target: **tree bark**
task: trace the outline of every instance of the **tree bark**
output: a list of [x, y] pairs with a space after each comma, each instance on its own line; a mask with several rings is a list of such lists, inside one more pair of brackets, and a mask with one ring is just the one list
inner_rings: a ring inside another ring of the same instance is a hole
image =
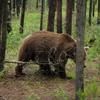
[[67, 4], [66, 17], [66, 33], [70, 35], [71, 35], [72, 31], [72, 7], [73, 9], [72, 4], [73, 6], [72, 0], [67, 0]]
[[62, 0], [57, 0], [57, 33], [62, 33]]
[[47, 30], [50, 31], [54, 31], [54, 23], [55, 17], [56, 5], [56, 0], [49, 0], [49, 8], [48, 21]]
[[76, 24], [77, 28], [76, 26], [77, 36], [77, 43], [76, 58], [76, 96], [75, 100], [80, 100], [80, 95], [78, 94], [84, 92], [84, 39], [85, 27], [86, 13], [86, 0], [77, 0], [77, 13], [76, 20]]
[[98, 13], [97, 24], [100, 24], [100, 0], [98, 0]]
[[22, 7], [21, 15], [20, 24], [20, 30], [19, 28], [20, 33], [23, 33], [24, 29], [24, 24], [25, 14], [26, 2], [28, 0], [23, 0]]
[[45, 5], [45, 0], [41, 0], [41, 13], [40, 26], [40, 30], [44, 29], [43, 28], [43, 21], [44, 17], [43, 19]]
[[1, 6], [0, 4], [1, 9], [0, 18], [1, 23], [0, 24], [0, 70], [3, 70], [4, 67], [4, 63], [3, 62], [5, 58], [6, 42], [7, 34], [7, 0], [0, 0], [1, 4], [0, 2]]

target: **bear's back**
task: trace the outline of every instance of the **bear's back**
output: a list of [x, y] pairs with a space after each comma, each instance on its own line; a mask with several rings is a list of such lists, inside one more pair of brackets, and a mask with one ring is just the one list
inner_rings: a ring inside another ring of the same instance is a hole
[[74, 39], [72, 39], [69, 35], [65, 34], [60, 34], [52, 32], [44, 31], [39, 31], [41, 32], [36, 32], [27, 36], [24, 40], [22, 44], [24, 47], [25, 48], [27, 48], [27, 46], [34, 48], [40, 48], [38, 49], [43, 48], [41, 49], [46, 48], [47, 48], [47, 49], [52, 47], [56, 47], [55, 48], [63, 44], [68, 46], [69, 45], [71, 44], [69, 43], [75, 43]]

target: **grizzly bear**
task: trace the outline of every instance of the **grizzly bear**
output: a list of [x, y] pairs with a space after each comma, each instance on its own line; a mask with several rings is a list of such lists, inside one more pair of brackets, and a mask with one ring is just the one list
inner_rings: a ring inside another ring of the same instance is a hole
[[[32, 34], [31, 34], [25, 38], [20, 48], [19, 52], [18, 61], [20, 61], [27, 62], [31, 60], [38, 64], [40, 67], [41, 72], [45, 74], [49, 74], [48, 75], [52, 74], [53, 71], [51, 70], [51, 66], [54, 66], [55, 70], [54, 72], [58, 74], [61, 78], [66, 78], [65, 65], [67, 62], [68, 58], [71, 58], [75, 63], [76, 55], [76, 42], [72, 37], [67, 34], [61, 33], [63, 34], [60, 34], [52, 32], [44, 31], [39, 31], [41, 32], [36, 32]], [[22, 72], [24, 64], [17, 64], [15, 71], [16, 71], [16, 75], [17, 77], [25, 74]], [[84, 59], [85, 61], [85, 57], [84, 55]]]

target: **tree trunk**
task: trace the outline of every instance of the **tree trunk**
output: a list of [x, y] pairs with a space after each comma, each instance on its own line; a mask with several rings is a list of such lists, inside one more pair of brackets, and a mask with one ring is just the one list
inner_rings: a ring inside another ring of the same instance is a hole
[[76, 22], [77, 28], [76, 26], [77, 33], [76, 31], [77, 35], [77, 43], [76, 58], [76, 96], [75, 100], [80, 100], [80, 95], [79, 94], [83, 92], [84, 92], [84, 39], [85, 27], [86, 13], [86, 0], [77, 0], [77, 11]]
[[74, 12], [75, 8], [75, 0], [72, 0], [73, 5], [72, 3], [73, 10]]
[[98, 0], [98, 13], [97, 24], [100, 24], [100, 0]]
[[20, 30], [19, 28], [20, 33], [23, 33], [24, 29], [24, 24], [25, 14], [26, 2], [28, 0], [23, 0], [22, 7], [21, 15], [20, 24]]
[[90, 1], [89, 7], [90, 5], [89, 10], [89, 23], [90, 27], [91, 25], [92, 15], [91, 17], [92, 13], [92, 7], [93, 1], [91, 0]]
[[2, 10], [3, 5], [2, 1], [4, 0], [0, 0], [0, 72], [2, 70], [4, 66], [3, 67], [3, 63], [2, 50], [2, 13], [3, 15]]
[[70, 36], [72, 32], [72, 7], [73, 9], [72, 4], [73, 6], [72, 0], [67, 0], [67, 4], [66, 17], [66, 34], [67, 32]]
[[16, 7], [17, 17], [19, 17], [20, 13], [21, 1], [23, 0], [16, 0]]
[[15, 11], [16, 5], [16, 0], [13, 0], [13, 17], [15, 15]]
[[12, 31], [11, 22], [12, 16], [11, 11], [12, 9], [11, 4], [11, 0], [8, 0], [8, 10], [7, 14], [8, 12], [7, 23], [7, 29], [8, 33]]
[[93, 18], [95, 15], [95, 8], [97, 0], [93, 0]]
[[57, 0], [57, 33], [62, 33], [62, 0]]
[[[1, 33], [2, 21], [2, 0], [0, 0], [0, 35], [1, 37]], [[1, 38], [0, 37], [0, 39], [1, 39]]]
[[0, 4], [1, 9], [0, 16], [0, 23], [1, 21], [0, 26], [0, 69], [1, 71], [4, 67], [4, 63], [3, 62], [5, 58], [6, 42], [7, 34], [7, 0], [0, 0], [1, 3]]
[[40, 0], [37, 0], [36, 3], [36, 7], [38, 10]]
[[50, 31], [54, 31], [54, 21], [55, 17], [56, 5], [56, 0], [49, 0], [49, 10], [48, 19], [48, 23], [47, 30]]
[[45, 0], [41, 0], [41, 13], [40, 26], [40, 30], [44, 29], [43, 28], [43, 18], [45, 5]]

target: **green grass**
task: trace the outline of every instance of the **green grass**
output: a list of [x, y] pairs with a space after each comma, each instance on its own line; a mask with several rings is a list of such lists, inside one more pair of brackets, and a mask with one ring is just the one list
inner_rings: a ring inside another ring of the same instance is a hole
[[79, 95], [80, 99], [81, 100], [86, 100], [90, 99], [95, 100], [99, 100], [99, 95], [100, 91], [97, 83], [95, 82], [93, 82], [87, 85], [86, 86], [84, 92], [79, 91], [77, 94]]
[[68, 95], [67, 95], [66, 91], [61, 88], [58, 88], [53, 94], [57, 100], [68, 100]]

